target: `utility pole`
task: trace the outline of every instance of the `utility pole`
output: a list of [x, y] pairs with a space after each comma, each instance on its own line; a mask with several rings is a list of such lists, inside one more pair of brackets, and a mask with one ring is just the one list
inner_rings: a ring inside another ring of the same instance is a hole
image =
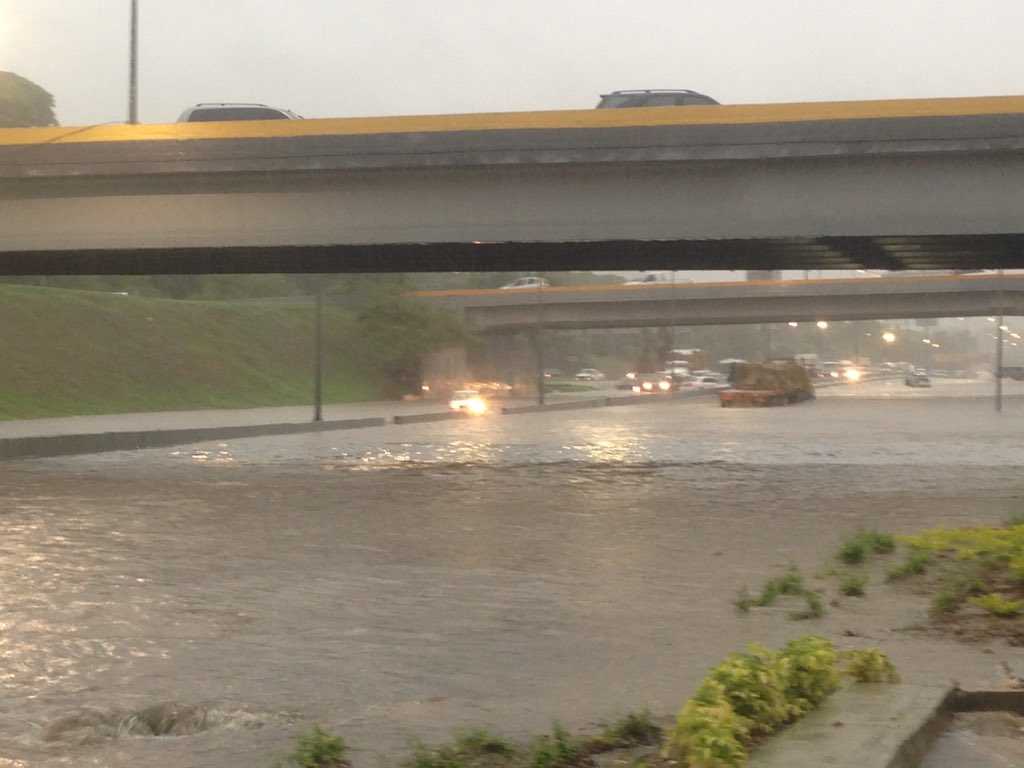
[[133, 124], [138, 123], [137, 114], [138, 59], [138, 45], [137, 22], [138, 0], [131, 0], [130, 7], [130, 51], [129, 74], [129, 90], [128, 123]]

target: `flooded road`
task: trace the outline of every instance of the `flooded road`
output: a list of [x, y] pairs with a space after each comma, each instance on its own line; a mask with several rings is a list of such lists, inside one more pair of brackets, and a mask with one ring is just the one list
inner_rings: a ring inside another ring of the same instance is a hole
[[758, 585], [790, 562], [813, 574], [845, 536], [863, 527], [906, 533], [937, 525], [995, 524], [1024, 511], [1024, 403], [1014, 398], [996, 415], [989, 400], [930, 396], [889, 400], [825, 396], [792, 409], [719, 409], [711, 398], [624, 407], [451, 421], [0, 464], [0, 658], [0, 766], [260, 766], [289, 749], [297, 732], [316, 721], [347, 738], [357, 766], [396, 765], [412, 736], [436, 744], [459, 728], [486, 726], [515, 738], [548, 731], [554, 720], [580, 730], [645, 707], [660, 715], [675, 712], [711, 665], [749, 641], [775, 645], [808, 632], [887, 650], [908, 682], [944, 682], [954, 673], [961, 684], [996, 685], [1012, 649], [972, 647], [904, 631], [928, 610], [919, 599], [881, 584], [869, 586], [869, 600], [845, 602], [819, 621], [794, 623], [782, 612], [742, 618], [731, 607], [739, 588]]

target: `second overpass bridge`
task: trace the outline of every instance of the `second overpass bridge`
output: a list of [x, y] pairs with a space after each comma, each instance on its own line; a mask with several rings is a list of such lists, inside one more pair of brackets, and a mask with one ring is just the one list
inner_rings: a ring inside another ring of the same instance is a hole
[[424, 291], [412, 294], [433, 304], [459, 309], [476, 329], [486, 332], [531, 327], [540, 323], [549, 328], [615, 328], [672, 325], [685, 326], [884, 319], [907, 319], [997, 315], [1024, 316], [1024, 275], [987, 273], [970, 275], [900, 276], [882, 278], [704, 283], [670, 283], [646, 286], [622, 285], [547, 287], [541, 289]]

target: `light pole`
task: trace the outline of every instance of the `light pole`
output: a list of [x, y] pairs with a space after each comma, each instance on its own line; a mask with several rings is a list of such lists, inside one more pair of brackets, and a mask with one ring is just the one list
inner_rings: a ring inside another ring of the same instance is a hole
[[130, 7], [130, 32], [129, 91], [128, 120], [129, 124], [137, 124], [137, 95], [138, 73], [138, 58], [137, 54], [138, 48], [137, 20], [138, 0], [131, 0]]
[[322, 385], [323, 331], [323, 293], [322, 282], [319, 275], [317, 280], [315, 304], [314, 355], [314, 409], [313, 422], [322, 422]]
[[538, 278], [537, 289], [537, 314], [536, 337], [536, 346], [538, 373], [538, 405], [543, 406], [545, 403], [545, 383], [543, 341], [543, 313], [542, 292], [544, 283], [542, 278]]

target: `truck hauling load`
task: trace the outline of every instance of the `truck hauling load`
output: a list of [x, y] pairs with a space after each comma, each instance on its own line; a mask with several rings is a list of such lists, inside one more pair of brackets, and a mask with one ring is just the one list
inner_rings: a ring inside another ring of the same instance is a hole
[[794, 362], [771, 362], [762, 364], [742, 363], [735, 364], [732, 369], [730, 388], [719, 392], [719, 399], [722, 407], [760, 407], [792, 404], [815, 398], [813, 384], [805, 368]]

